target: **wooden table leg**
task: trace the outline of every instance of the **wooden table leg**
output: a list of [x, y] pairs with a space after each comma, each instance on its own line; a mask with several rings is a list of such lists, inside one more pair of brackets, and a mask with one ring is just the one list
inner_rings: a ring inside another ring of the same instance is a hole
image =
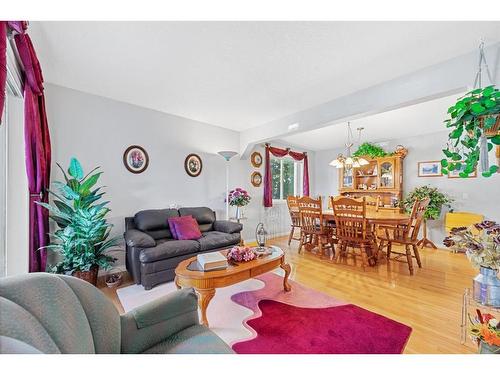
[[283, 282], [283, 286], [285, 291], [288, 292], [291, 290], [291, 286], [288, 281], [289, 276], [291, 272], [291, 266], [288, 264], [283, 262], [280, 266], [285, 272], [284, 280]]
[[195, 289], [199, 296], [198, 300], [198, 304], [201, 311], [201, 323], [207, 327], [209, 326], [206, 314], [207, 308], [209, 304], [209, 303], [214, 296], [215, 294], [215, 289]]

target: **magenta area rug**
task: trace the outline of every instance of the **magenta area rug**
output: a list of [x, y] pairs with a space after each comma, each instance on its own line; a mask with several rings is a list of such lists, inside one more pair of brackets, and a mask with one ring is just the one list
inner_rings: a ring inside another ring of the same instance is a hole
[[411, 328], [401, 323], [351, 304], [348, 304], [293, 282], [290, 294], [282, 291], [282, 278], [271, 273], [259, 277], [266, 285], [263, 289], [235, 294], [230, 299], [252, 310], [254, 314], [244, 322], [245, 326], [253, 332], [253, 338], [232, 344], [233, 351], [242, 354], [401, 354], [411, 333]]

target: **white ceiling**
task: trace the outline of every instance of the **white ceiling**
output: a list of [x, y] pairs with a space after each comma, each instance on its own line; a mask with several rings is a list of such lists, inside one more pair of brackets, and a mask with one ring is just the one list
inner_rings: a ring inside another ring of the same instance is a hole
[[481, 37], [488, 43], [500, 41], [500, 22], [44, 22], [31, 22], [30, 32], [35, 44], [43, 68], [46, 81], [79, 90], [237, 130], [250, 128], [347, 94], [468, 52], [476, 48]]
[[[358, 138], [357, 128], [362, 127], [361, 142], [381, 142], [399, 138], [412, 137], [446, 130], [443, 122], [447, 117], [447, 109], [463, 94], [457, 94], [402, 108], [362, 118], [350, 122], [355, 142]], [[347, 139], [347, 123], [341, 123], [283, 138], [280, 141], [310, 150], [317, 151], [344, 147]]]

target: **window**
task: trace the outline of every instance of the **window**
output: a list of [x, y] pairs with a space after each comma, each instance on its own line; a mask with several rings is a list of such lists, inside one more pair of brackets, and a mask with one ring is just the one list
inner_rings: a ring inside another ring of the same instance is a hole
[[290, 195], [302, 195], [302, 184], [303, 164], [295, 161], [289, 158], [273, 158], [271, 161], [272, 187], [272, 192], [273, 200], [284, 200]]

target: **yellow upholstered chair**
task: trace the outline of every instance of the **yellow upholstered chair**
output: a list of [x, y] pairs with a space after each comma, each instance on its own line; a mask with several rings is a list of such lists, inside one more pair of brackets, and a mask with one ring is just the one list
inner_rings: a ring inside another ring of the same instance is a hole
[[[452, 228], [459, 227], [469, 227], [474, 224], [482, 222], [484, 219], [483, 215], [467, 212], [448, 212], [445, 216], [445, 228], [448, 235]], [[473, 232], [478, 230], [472, 228]]]

